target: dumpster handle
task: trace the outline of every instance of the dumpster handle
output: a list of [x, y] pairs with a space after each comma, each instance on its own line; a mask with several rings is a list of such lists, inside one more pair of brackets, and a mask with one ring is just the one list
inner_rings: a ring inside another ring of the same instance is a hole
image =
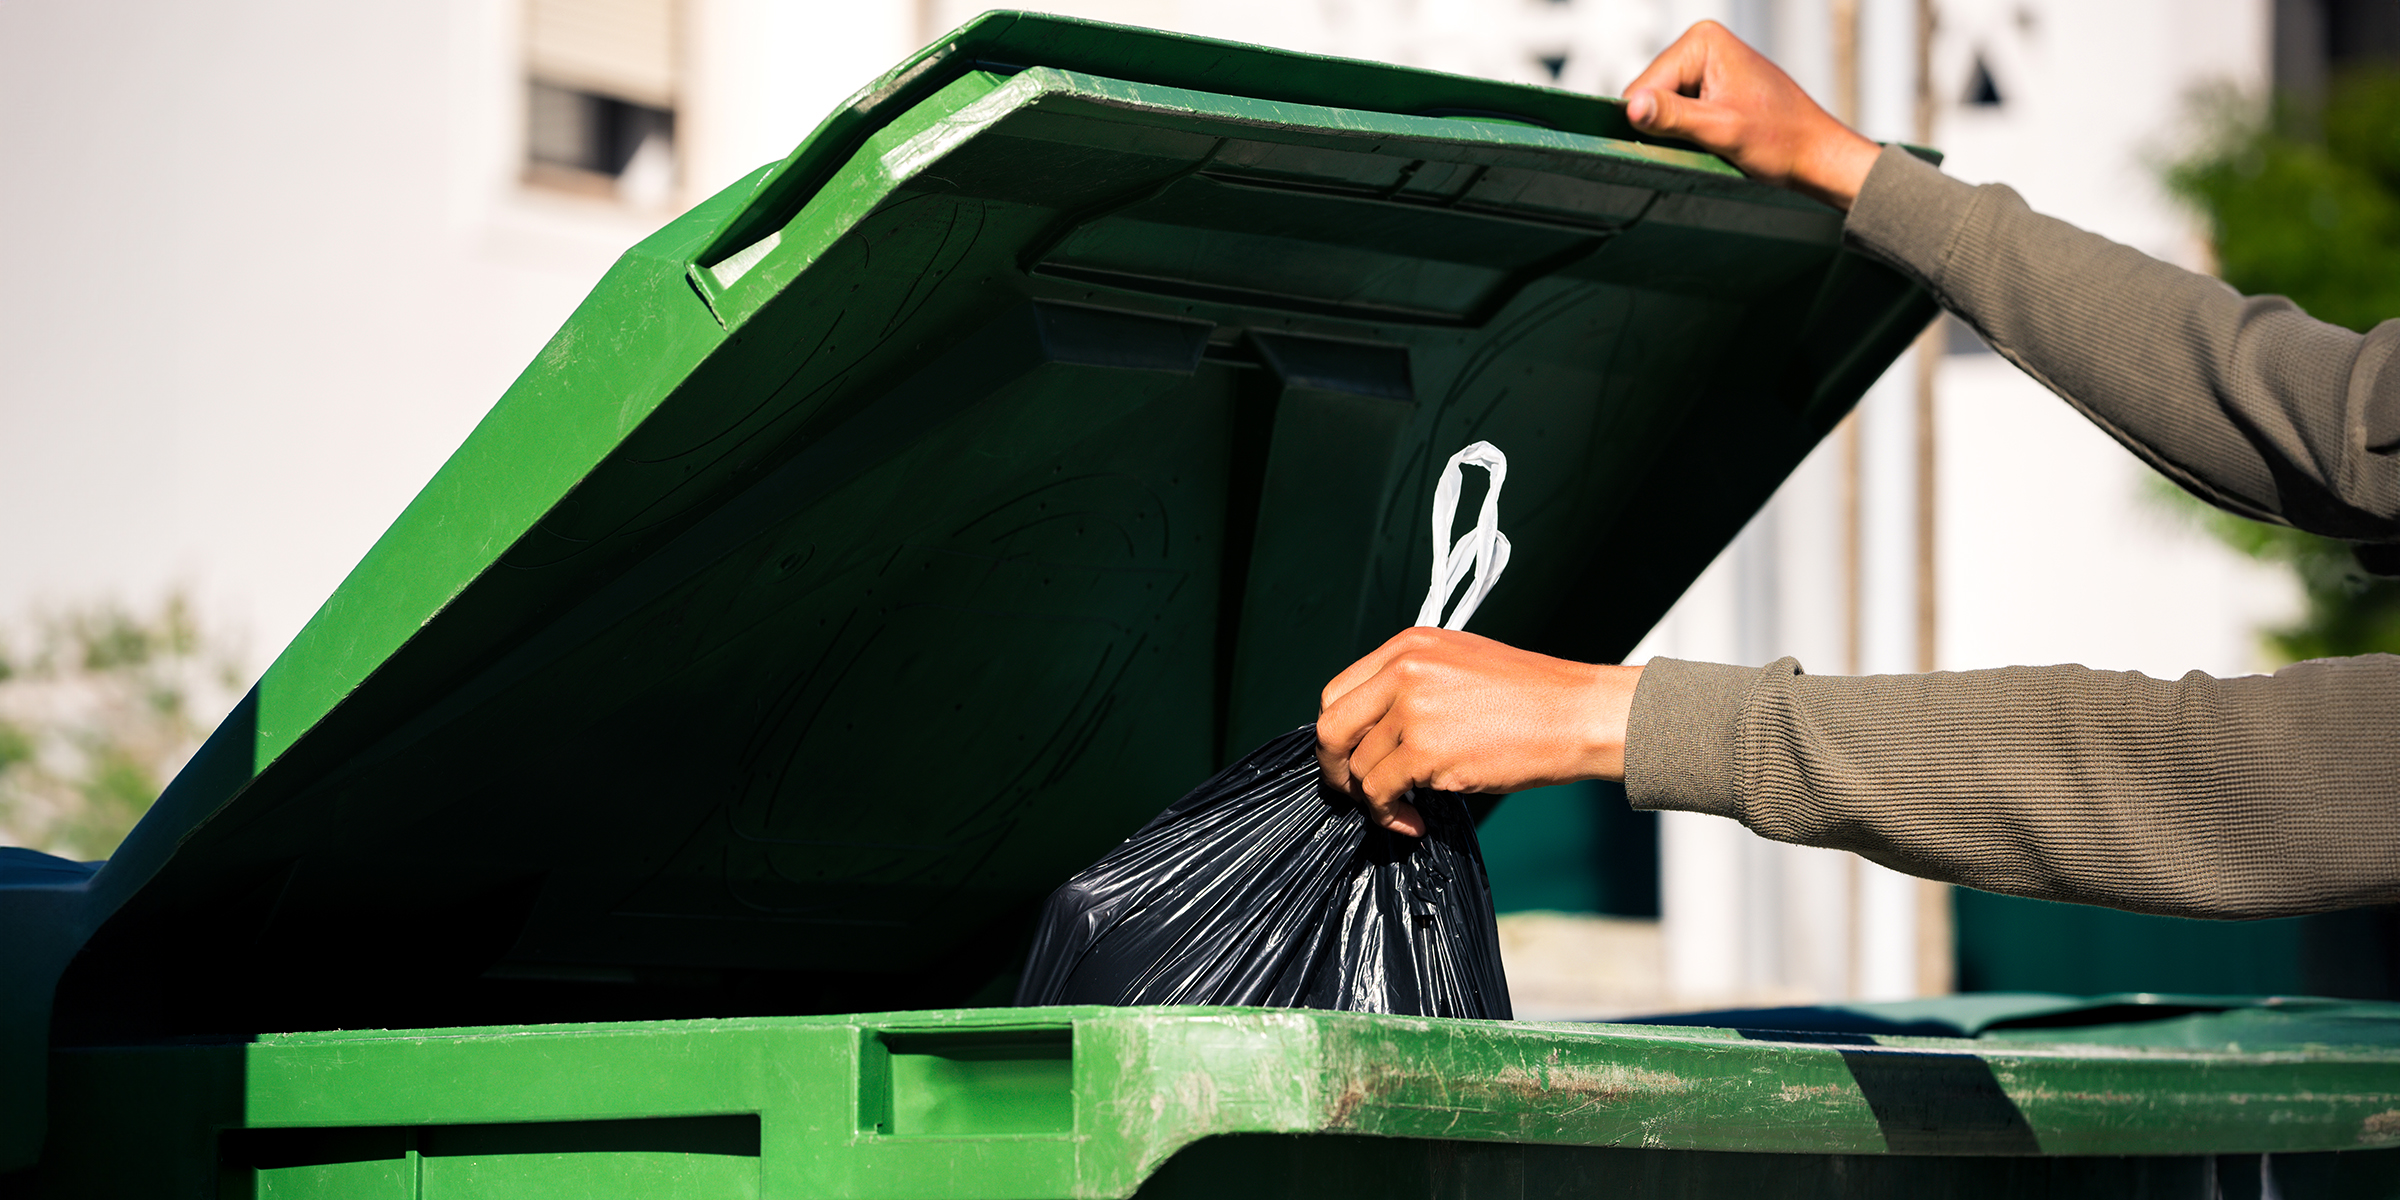
[[[1461, 631], [1507, 567], [1511, 543], [1498, 528], [1498, 504], [1508, 468], [1505, 454], [1487, 441], [1477, 441], [1451, 456], [1437, 484], [1431, 518], [1434, 551], [1429, 591], [1415, 623]], [[1450, 538], [1462, 487], [1462, 465], [1486, 470], [1491, 478], [1475, 526], [1453, 544]], [[1475, 577], [1446, 623], [1441, 619], [1444, 606], [1472, 567]]]

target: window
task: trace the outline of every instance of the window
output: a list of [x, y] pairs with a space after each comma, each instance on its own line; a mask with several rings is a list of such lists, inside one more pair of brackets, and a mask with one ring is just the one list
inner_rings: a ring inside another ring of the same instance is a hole
[[1963, 100], [1966, 105], [1981, 107], [2000, 107], [2004, 101], [1992, 72], [1984, 56], [1979, 52], [1973, 61], [1967, 88]]
[[678, 172], [674, 150], [675, 106], [680, 83], [679, 14], [675, 0], [528, 0], [526, 182], [539, 186], [614, 199], [639, 207], [656, 207], [670, 201]]

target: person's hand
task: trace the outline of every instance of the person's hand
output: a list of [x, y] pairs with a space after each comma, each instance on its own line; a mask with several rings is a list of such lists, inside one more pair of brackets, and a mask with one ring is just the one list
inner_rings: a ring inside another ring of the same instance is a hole
[[1404, 795], [1415, 788], [1461, 793], [1504, 793], [1586, 779], [1622, 779], [1625, 724], [1641, 668], [1577, 663], [1524, 651], [1476, 635], [1417, 626], [1402, 632], [1337, 676], [1322, 692], [1318, 734], [1318, 758], [1329, 784], [1361, 800], [1378, 826], [1412, 836], [1423, 836], [1426, 824]]
[[1687, 140], [1731, 162], [1749, 177], [1797, 190], [1847, 212], [1880, 151], [1876, 144], [1848, 128], [1817, 104], [1777, 66], [1714, 21], [1701, 21], [1690, 28], [1627, 87], [1625, 97], [1629, 121], [1642, 132]]

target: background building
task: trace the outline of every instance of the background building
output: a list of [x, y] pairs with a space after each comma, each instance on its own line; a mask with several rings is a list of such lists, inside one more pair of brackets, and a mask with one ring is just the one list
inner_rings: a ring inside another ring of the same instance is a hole
[[[253, 674], [290, 637], [544, 342], [615, 255], [674, 211], [785, 152], [848, 93], [977, 9], [953, 0], [454, 0], [444, 4], [23, 0], [0, 8], [0, 146], [13, 166], [0, 205], [10, 261], [0, 323], [0, 613], [187, 588], [213, 627], [239, 631]], [[2258, 669], [2255, 629], [2295, 603], [2288, 582], [2209, 541], [2156, 499], [2145, 468], [1957, 327], [1903, 361], [1657, 630], [1641, 652], [1757, 664], [1790, 653], [1817, 671], [1894, 671], [2068, 661], [2161, 674]], [[2011, 182], [2039, 207], [2186, 266], [2207, 266], [2201, 231], [2154, 183], [2195, 86], [2321, 80], [2327, 62], [2376, 52], [2379, 6], [2324, 0], [1288, 0], [1084, 0], [1040, 7], [1102, 19], [1613, 94], [1692, 20], [1725, 20], [1874, 137], [1940, 144], [1961, 177]], [[1565, 914], [1511, 919], [1512, 967], [1530, 1015], [1899, 995], [1969, 986], [2301, 987], [2296, 933], [2110, 925], [1929, 887], [1839, 853], [1775, 846], [1709, 817], [1637, 817], [1594, 786], [1526, 795], [1504, 805], [1488, 837], [1503, 907]], [[2215, 974], [2121, 978], [2119, 941], [2163, 938]], [[2010, 949], [2038, 934], [2046, 964]]]

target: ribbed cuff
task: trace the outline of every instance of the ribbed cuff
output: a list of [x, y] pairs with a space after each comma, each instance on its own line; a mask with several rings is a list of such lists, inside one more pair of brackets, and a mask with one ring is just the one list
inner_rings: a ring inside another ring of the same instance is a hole
[[1661, 657], [1652, 659], [1644, 668], [1629, 712], [1625, 753], [1625, 783], [1632, 808], [1692, 811], [1739, 818], [1735, 782], [1736, 732], [1743, 700], [1761, 673], [1757, 668], [1680, 661]]
[[1973, 186], [1952, 178], [1898, 145], [1887, 145], [1881, 152], [1853, 204], [1843, 227], [1846, 243], [1917, 278], [1942, 296], [1941, 275], [1952, 234], [1966, 215], [1975, 195]]

